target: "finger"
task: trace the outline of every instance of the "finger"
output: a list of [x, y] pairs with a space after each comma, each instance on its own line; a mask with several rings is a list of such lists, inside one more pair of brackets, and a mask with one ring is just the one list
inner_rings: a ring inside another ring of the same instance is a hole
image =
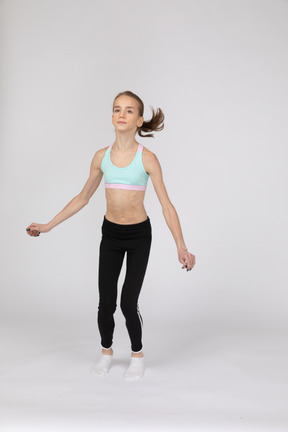
[[32, 230], [38, 229], [39, 227], [40, 226], [36, 223], [32, 223], [27, 227], [30, 228]]
[[184, 258], [185, 264], [184, 269], [185, 267], [187, 271], [189, 271], [190, 265], [190, 261], [189, 263], [190, 259], [188, 258], [191, 258], [187, 255], [185, 259]]
[[32, 232], [37, 230], [37, 226], [33, 225], [31, 225], [27, 228], [26, 229], [27, 232]]
[[188, 252], [185, 256], [184, 254], [184, 258], [179, 260], [182, 264], [183, 264], [182, 269], [185, 269], [185, 267], [187, 271], [190, 271], [193, 267], [193, 263], [192, 259], [193, 255], [189, 253]]
[[195, 265], [195, 256], [192, 256], [191, 261], [190, 268], [189, 266], [189, 271], [191, 271]]
[[188, 264], [186, 261], [185, 263], [182, 267], [182, 269], [186, 269], [187, 272], [188, 270]]
[[188, 270], [189, 271], [191, 271], [193, 267], [193, 263], [189, 263]]

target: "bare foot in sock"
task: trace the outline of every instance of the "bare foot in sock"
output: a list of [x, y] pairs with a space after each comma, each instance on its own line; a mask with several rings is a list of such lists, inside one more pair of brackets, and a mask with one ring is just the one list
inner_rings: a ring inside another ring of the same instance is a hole
[[113, 355], [107, 355], [101, 354], [101, 356], [97, 363], [90, 369], [90, 372], [95, 376], [99, 378], [101, 378], [105, 376], [108, 372], [110, 368], [112, 360]]
[[124, 381], [128, 382], [137, 381], [141, 379], [144, 375], [144, 357], [140, 358], [135, 357], [131, 357], [131, 361], [129, 366], [127, 370], [123, 376]]

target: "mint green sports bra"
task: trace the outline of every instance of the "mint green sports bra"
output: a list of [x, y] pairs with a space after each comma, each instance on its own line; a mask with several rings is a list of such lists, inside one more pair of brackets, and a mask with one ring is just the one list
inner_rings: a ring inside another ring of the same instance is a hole
[[147, 174], [143, 165], [142, 159], [143, 145], [138, 144], [138, 148], [135, 156], [132, 162], [128, 166], [124, 167], [118, 167], [113, 164], [110, 157], [111, 149], [113, 145], [112, 143], [106, 151], [101, 164], [101, 169], [104, 174], [105, 188], [123, 189], [132, 190], [145, 190], [149, 178], [149, 174]]

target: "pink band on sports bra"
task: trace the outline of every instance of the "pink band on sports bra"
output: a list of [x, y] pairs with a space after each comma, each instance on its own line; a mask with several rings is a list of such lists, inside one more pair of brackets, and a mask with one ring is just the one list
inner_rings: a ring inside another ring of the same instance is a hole
[[117, 184], [105, 183], [105, 188], [125, 189], [130, 190], [145, 190], [146, 188], [146, 186], [140, 185], [135, 185], [121, 184]]

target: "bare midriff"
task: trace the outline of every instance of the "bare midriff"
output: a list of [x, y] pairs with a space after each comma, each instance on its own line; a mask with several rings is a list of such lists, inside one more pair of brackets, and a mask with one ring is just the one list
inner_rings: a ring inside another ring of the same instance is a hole
[[107, 208], [105, 216], [109, 221], [119, 224], [134, 224], [142, 222], [147, 220], [147, 214], [143, 203], [144, 201], [145, 191], [117, 189], [113, 189], [105, 188], [106, 202]]

